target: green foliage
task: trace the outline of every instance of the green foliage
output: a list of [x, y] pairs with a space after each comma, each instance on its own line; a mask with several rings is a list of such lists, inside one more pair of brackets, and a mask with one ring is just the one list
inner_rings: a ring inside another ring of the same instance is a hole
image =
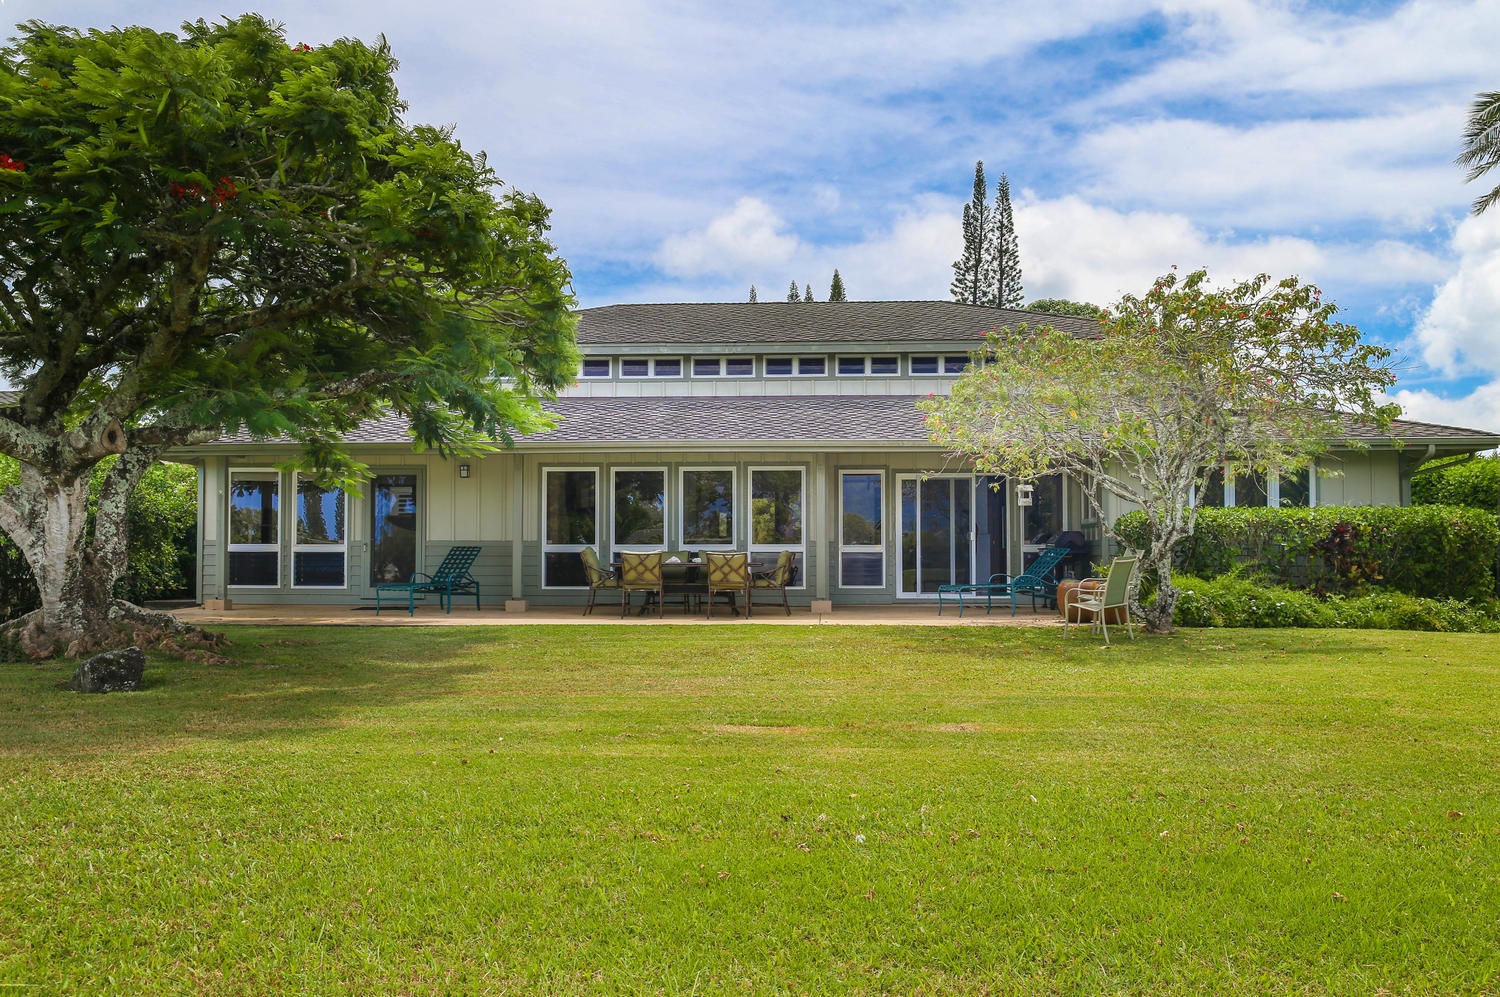
[[1412, 504], [1417, 505], [1440, 505], [1463, 506], [1494, 511], [1500, 507], [1500, 457], [1488, 456], [1446, 466], [1438, 462], [1440, 469], [1414, 475], [1411, 480]]
[[758, 297], [757, 290], [754, 284], [750, 285], [748, 300], [749, 303], [758, 303]]
[[993, 305], [996, 254], [993, 243], [994, 231], [993, 210], [988, 203], [988, 188], [982, 161], [977, 161], [975, 169], [970, 202], [964, 206], [962, 216], [963, 251], [961, 257], [953, 263], [954, 276], [950, 286], [950, 292], [956, 302], [977, 305]]
[[1423, 598], [1396, 591], [1371, 591], [1363, 594], [1319, 599], [1309, 591], [1260, 582], [1235, 573], [1208, 579], [1180, 576], [1176, 579], [1180, 592], [1176, 613], [1177, 624], [1188, 627], [1325, 628], [1411, 630], [1440, 632], [1485, 633], [1500, 632], [1500, 612], [1493, 598], [1477, 604], [1450, 598]]
[[[129, 569], [121, 582], [119, 596], [135, 603], [191, 595], [196, 562], [197, 471], [192, 467], [164, 462], [149, 469], [126, 505], [129, 525]], [[0, 623], [18, 617], [39, 607], [39, 597], [32, 571], [17, 547], [0, 535]], [[5, 489], [19, 480], [16, 461], [0, 456], [0, 501]], [[97, 468], [92, 483], [92, 494], [96, 496], [112, 461], [107, 459]], [[90, 502], [90, 518], [95, 514], [94, 502]]]
[[1080, 302], [1059, 298], [1036, 299], [1024, 305], [1025, 310], [1094, 319], [1106, 317], [1106, 309], [1088, 302]]
[[847, 300], [845, 285], [837, 267], [833, 273], [828, 300], [831, 302], [842, 302]]
[[789, 302], [800, 302], [802, 299], [800, 290], [794, 279], [790, 284], [786, 299]]
[[[1456, 160], [1457, 164], [1468, 169], [1466, 183], [1478, 180], [1500, 165], [1500, 91], [1479, 93], [1471, 107], [1464, 134], [1464, 150]], [[1472, 209], [1476, 216], [1500, 201], [1500, 184], [1473, 201]]]
[[339, 438], [362, 419], [390, 407], [409, 413], [420, 440], [444, 450], [480, 448], [512, 428], [545, 424], [539, 400], [577, 372], [567, 268], [546, 239], [548, 209], [533, 196], [504, 190], [483, 156], [464, 151], [447, 129], [405, 123], [389, 47], [343, 39], [321, 47], [289, 46], [280, 27], [254, 14], [215, 23], [191, 22], [177, 35], [135, 27], [85, 32], [28, 21], [0, 55], [0, 149], [26, 164], [24, 170], [1, 170], [0, 371], [24, 392], [13, 424], [0, 417], [0, 450], [41, 464], [42, 447], [25, 429], [52, 436], [87, 412], [124, 423], [133, 442], [175, 444], [196, 433], [244, 427], [257, 436], [289, 433], [306, 445], [308, 463], [338, 467], [345, 458]]
[[804, 288], [801, 300], [805, 302], [811, 302], [815, 300], [810, 282], [804, 283]]
[[[1494, 562], [1500, 535], [1494, 515], [1479, 510], [1445, 506], [1415, 507], [1322, 507], [1306, 509], [1208, 508], [1198, 510], [1195, 532], [1178, 549], [1175, 568], [1191, 576], [1214, 578], [1242, 570], [1273, 582], [1308, 589], [1336, 580], [1337, 568], [1314, 548], [1343, 523], [1355, 527], [1350, 555], [1358, 564], [1378, 566], [1378, 570], [1365, 572], [1364, 586], [1437, 599], [1486, 600], [1495, 594]], [[1147, 541], [1149, 525], [1143, 512], [1131, 512], [1115, 522], [1114, 532], [1124, 543], [1138, 547]]]
[[1023, 300], [1023, 286], [1018, 244], [1013, 218], [1008, 177], [1003, 172], [998, 183], [992, 216], [995, 228], [993, 243], [996, 256], [994, 268], [994, 305], [1004, 308], [1019, 308]]

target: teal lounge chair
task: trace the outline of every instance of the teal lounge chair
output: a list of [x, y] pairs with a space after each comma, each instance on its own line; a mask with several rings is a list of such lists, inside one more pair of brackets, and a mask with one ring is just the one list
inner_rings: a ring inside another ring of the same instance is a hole
[[451, 614], [452, 598], [455, 594], [474, 594], [477, 612], [480, 608], [480, 585], [468, 571], [482, 548], [478, 546], [455, 546], [449, 550], [436, 570], [430, 575], [417, 571], [408, 582], [380, 584], [376, 589], [376, 614], [380, 613], [382, 592], [403, 592], [407, 594], [409, 615], [414, 615], [417, 594], [436, 593], [444, 610]]
[[1044, 548], [1021, 575], [1013, 577], [1005, 573], [992, 574], [986, 583], [951, 584], [938, 586], [939, 612], [941, 616], [945, 595], [957, 598], [960, 618], [963, 612], [966, 597], [985, 597], [986, 613], [990, 612], [994, 597], [1007, 597], [1010, 601], [1012, 616], [1016, 615], [1017, 595], [1031, 595], [1033, 611], [1038, 598], [1055, 599], [1057, 587], [1056, 572], [1061, 562], [1070, 552], [1070, 548], [1053, 546]]

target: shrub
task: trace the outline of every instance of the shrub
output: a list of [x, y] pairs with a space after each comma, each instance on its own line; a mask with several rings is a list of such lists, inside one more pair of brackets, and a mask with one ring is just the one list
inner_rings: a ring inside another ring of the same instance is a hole
[[1386, 629], [1452, 632], [1500, 632], [1500, 608], [1493, 599], [1474, 604], [1452, 599], [1428, 599], [1390, 591], [1378, 591], [1356, 596], [1334, 596], [1322, 601], [1305, 591], [1260, 583], [1235, 573], [1211, 579], [1184, 576], [1176, 581], [1181, 592], [1174, 621], [1183, 627], [1318, 628]]
[[1494, 512], [1500, 499], [1500, 457], [1485, 457], [1418, 474], [1411, 479], [1412, 505], [1446, 505], [1476, 508]]
[[[1351, 580], [1351, 571], [1339, 577], [1340, 565], [1314, 546], [1329, 539], [1340, 525], [1351, 527], [1349, 548], [1340, 552], [1344, 565], [1360, 564], [1359, 585], [1433, 598], [1488, 599], [1495, 595], [1494, 565], [1500, 534], [1494, 515], [1480, 510], [1448, 506], [1416, 507], [1323, 507], [1308, 509], [1237, 508], [1199, 510], [1195, 534], [1180, 546], [1175, 568], [1188, 575], [1211, 579], [1241, 568], [1270, 582], [1298, 589]], [[1145, 514], [1134, 512], [1118, 519], [1114, 531], [1131, 546], [1146, 546]]]

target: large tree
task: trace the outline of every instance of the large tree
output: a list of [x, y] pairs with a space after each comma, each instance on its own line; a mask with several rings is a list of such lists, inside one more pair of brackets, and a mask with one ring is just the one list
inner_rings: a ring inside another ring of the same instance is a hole
[[1003, 172], [998, 183], [994, 207], [991, 215], [994, 227], [994, 235], [991, 241], [995, 255], [993, 270], [995, 283], [994, 305], [1005, 308], [1019, 308], [1023, 300], [1022, 272], [1020, 262], [1018, 240], [1014, 225], [1008, 178]]
[[[23, 553], [37, 580], [43, 606], [14, 631], [28, 653], [79, 652], [117, 640], [118, 621], [140, 626], [143, 611], [111, 598], [125, 565], [124, 500], [163, 450], [243, 429], [258, 438], [284, 435], [302, 443], [304, 465], [349, 482], [361, 474], [340, 441], [360, 420], [394, 410], [410, 416], [417, 444], [448, 453], [477, 453], [511, 433], [544, 425], [540, 402], [577, 371], [568, 270], [546, 238], [548, 211], [536, 197], [502, 189], [483, 157], [464, 150], [447, 129], [405, 123], [388, 46], [343, 39], [319, 48], [288, 44], [279, 26], [251, 14], [232, 21], [185, 23], [180, 35], [136, 28], [86, 32], [28, 21], [0, 58], [0, 374], [20, 388], [19, 403], [0, 412], [0, 451], [21, 461], [21, 478], [0, 500], [0, 526]], [[100, 489], [95, 528], [85, 530], [90, 471], [110, 454], [118, 454]]]
[[1035, 299], [1024, 306], [1025, 310], [1054, 314], [1096, 319], [1104, 316], [1106, 310], [1091, 303], [1059, 298]]
[[[1482, 177], [1500, 165], [1500, 92], [1486, 92], [1478, 95], [1471, 108], [1464, 135], [1464, 150], [1457, 159], [1457, 164], [1468, 168], [1467, 183]], [[1481, 213], [1500, 201], [1500, 184], [1478, 198], [1473, 203], [1474, 214]]]
[[988, 202], [988, 191], [982, 160], [976, 163], [970, 202], [964, 206], [962, 215], [963, 253], [953, 264], [954, 277], [949, 289], [956, 302], [977, 305], [994, 305], [996, 286], [996, 250], [994, 245], [995, 227], [992, 208]]
[[837, 267], [833, 273], [828, 300], [832, 302], [842, 302], [847, 301], [847, 295], [844, 283]]
[[1126, 296], [1102, 318], [1098, 336], [1076, 336], [1047, 326], [1004, 328], [990, 335], [982, 360], [956, 379], [951, 395], [921, 403], [932, 439], [985, 474], [1002, 474], [1022, 482], [1061, 472], [1079, 483], [1096, 516], [1104, 520], [1101, 489], [1145, 510], [1151, 537], [1143, 558], [1159, 579], [1155, 601], [1144, 607], [1133, 594], [1134, 608], [1154, 631], [1170, 631], [1178, 595], [1171, 578], [1173, 552], [1195, 529], [1194, 491], [1213, 468], [1279, 474], [1307, 466], [1310, 459], [1349, 436], [1349, 418], [1386, 428], [1400, 410], [1381, 401], [1381, 392], [1394, 381], [1387, 348], [1361, 342], [1358, 329], [1332, 320], [1336, 310], [1315, 287], [1291, 277], [1276, 283], [1266, 276], [1215, 289], [1201, 271], [1161, 276], [1144, 297]]

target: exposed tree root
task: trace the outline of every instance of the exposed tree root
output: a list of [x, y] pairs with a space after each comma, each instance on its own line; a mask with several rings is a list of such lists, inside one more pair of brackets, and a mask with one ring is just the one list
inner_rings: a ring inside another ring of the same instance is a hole
[[100, 651], [136, 646], [144, 650], [157, 650], [186, 660], [209, 664], [226, 664], [232, 661], [215, 651], [223, 644], [223, 636], [185, 623], [168, 613], [146, 608], [121, 600], [112, 600], [106, 619], [80, 632], [48, 628], [43, 611], [36, 610], [0, 627], [0, 642], [9, 643], [25, 657], [40, 659], [61, 655], [76, 659]]

